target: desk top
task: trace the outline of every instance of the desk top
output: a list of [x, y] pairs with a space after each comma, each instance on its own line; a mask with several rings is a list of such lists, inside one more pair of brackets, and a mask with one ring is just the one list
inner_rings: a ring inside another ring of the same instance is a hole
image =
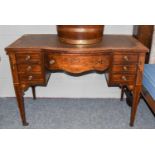
[[7, 51], [19, 50], [19, 52], [23, 50], [36, 50], [41, 49], [39, 50], [46, 49], [51, 50], [68, 51], [77, 52], [84, 51], [88, 52], [103, 51], [108, 51], [117, 50], [117, 51], [121, 50], [121, 52], [124, 51], [141, 52], [148, 52], [148, 49], [142, 44], [137, 40], [134, 37], [126, 35], [104, 35], [102, 41], [96, 44], [90, 45], [73, 45], [67, 44], [60, 42], [56, 34], [28, 34], [30, 35], [25, 35], [20, 38], [16, 41], [7, 47], [6, 50]]

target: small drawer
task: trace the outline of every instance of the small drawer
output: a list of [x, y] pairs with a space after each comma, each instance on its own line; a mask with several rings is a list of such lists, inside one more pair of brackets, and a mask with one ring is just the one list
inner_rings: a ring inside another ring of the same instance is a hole
[[127, 72], [131, 74], [135, 73], [137, 68], [137, 65], [114, 65], [112, 68], [112, 72]]
[[32, 64], [18, 64], [17, 66], [18, 72], [23, 73], [41, 73], [42, 71], [42, 67], [40, 65]]
[[39, 74], [19, 74], [19, 76], [20, 82], [29, 83], [42, 82], [44, 81], [43, 75]]
[[134, 84], [135, 80], [135, 75], [123, 74], [111, 74], [111, 78], [109, 79], [111, 79], [111, 83], [116, 84]]
[[114, 55], [113, 58], [113, 63], [116, 64], [132, 63], [137, 63], [138, 61], [138, 55], [134, 54], [136, 55], [132, 55], [126, 54], [127, 55], [122, 54], [124, 55], [116, 54], [118, 55]]
[[17, 53], [16, 55], [16, 59], [17, 63], [36, 63], [40, 64], [41, 62], [41, 54], [39, 53]]

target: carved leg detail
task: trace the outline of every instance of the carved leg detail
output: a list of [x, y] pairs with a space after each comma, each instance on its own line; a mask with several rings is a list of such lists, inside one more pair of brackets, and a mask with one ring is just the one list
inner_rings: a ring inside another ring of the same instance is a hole
[[24, 100], [23, 96], [23, 92], [20, 87], [21, 86], [14, 86], [17, 100], [19, 112], [20, 112], [20, 116], [23, 124], [23, 126], [27, 126], [28, 124], [26, 120], [25, 111]]
[[133, 94], [133, 101], [131, 110], [130, 125], [130, 126], [134, 126], [135, 117], [136, 115], [137, 109], [139, 102], [140, 97], [141, 87], [140, 86], [136, 86], [134, 89]]
[[36, 95], [35, 86], [30, 87], [32, 88], [33, 99], [36, 100]]

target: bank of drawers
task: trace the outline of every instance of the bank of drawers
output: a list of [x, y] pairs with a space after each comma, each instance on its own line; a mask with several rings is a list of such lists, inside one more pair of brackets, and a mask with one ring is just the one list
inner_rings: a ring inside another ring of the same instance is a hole
[[[110, 62], [111, 58], [110, 55], [106, 55], [86, 56], [76, 55], [64, 55], [62, 56], [58, 54], [48, 54], [45, 60], [46, 62], [46, 67], [51, 70], [55, 70], [54, 69], [58, 70], [60, 69], [74, 73], [79, 73], [84, 71], [93, 70], [99, 70], [101, 71], [107, 69], [111, 66], [109, 74], [109, 82], [112, 84], [129, 84], [131, 85], [135, 83], [136, 77], [137, 68], [138, 60], [139, 59], [138, 54], [117, 54], [113, 55], [112, 59], [112, 63], [110, 66]], [[45, 78], [44, 70], [43, 57], [40, 52], [36, 52], [34, 53], [16, 53], [16, 64], [20, 82], [25, 83], [40, 83], [44, 82]]]
[[113, 84], [127, 84], [131, 85], [135, 83], [136, 77], [137, 67], [138, 59], [138, 55], [136, 54], [133, 55], [129, 54], [117, 54], [113, 56], [112, 66], [110, 76], [110, 83]]
[[16, 62], [18, 74], [19, 79], [21, 83], [40, 83], [44, 82], [43, 66], [42, 62], [43, 63], [41, 55], [41, 53], [37, 52], [33, 53], [16, 53]]

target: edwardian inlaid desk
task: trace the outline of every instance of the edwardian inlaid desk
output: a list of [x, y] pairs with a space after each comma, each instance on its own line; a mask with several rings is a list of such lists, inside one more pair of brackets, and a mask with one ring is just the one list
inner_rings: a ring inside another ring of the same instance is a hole
[[90, 71], [105, 72], [106, 77], [108, 86], [127, 86], [133, 95], [133, 102], [131, 112], [130, 125], [133, 126], [138, 105], [141, 88], [142, 84], [143, 70], [145, 58], [145, 54], [149, 50], [138, 41], [131, 36], [119, 35], [104, 35], [103, 40], [97, 44], [91, 45], [84, 45], [82, 46], [65, 44], [59, 41], [57, 35], [49, 35], [44, 34], [42, 35], [25, 35], [6, 48], [7, 53], [9, 56], [12, 73], [14, 87], [18, 104], [18, 106], [23, 125], [28, 125], [25, 115], [24, 102], [23, 98], [24, 92], [30, 87], [32, 87], [34, 99], [35, 97], [35, 86], [46, 86], [51, 73], [57, 71], [62, 71], [67, 72], [72, 74], [70, 75], [75, 75], [83, 73]]

